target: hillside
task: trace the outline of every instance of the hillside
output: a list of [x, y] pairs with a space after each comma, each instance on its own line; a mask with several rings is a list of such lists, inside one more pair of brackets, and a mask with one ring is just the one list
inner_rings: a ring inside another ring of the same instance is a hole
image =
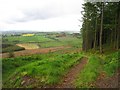
[[3, 88], [56, 88], [54, 89], [61, 88], [82, 88], [87, 89], [102, 88], [111, 88], [120, 89], [120, 83], [119, 79], [120, 75], [120, 2], [86, 2], [83, 4], [82, 19], [82, 28], [80, 29], [80, 33], [62, 32], [24, 32], [9, 34], [9, 33], [2, 35], [2, 46], [1, 44], [2, 51], [0, 52], [2, 64], [2, 76], [3, 82], [2, 84]]

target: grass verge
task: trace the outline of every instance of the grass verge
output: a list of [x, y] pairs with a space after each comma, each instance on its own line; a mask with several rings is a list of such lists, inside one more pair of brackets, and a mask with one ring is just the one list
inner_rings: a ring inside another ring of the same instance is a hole
[[104, 65], [102, 66], [105, 68], [103, 68], [107, 75], [110, 76], [111, 76], [116, 72], [119, 67], [120, 69], [120, 61], [119, 63], [120, 59], [120, 56], [119, 58], [120, 52], [119, 50], [118, 52], [116, 52], [106, 56], [104, 61]]
[[60, 82], [62, 77], [66, 74], [69, 69], [80, 61], [82, 57], [82, 54], [80, 53], [72, 53], [72, 54], [56, 55], [56, 57], [47, 57], [47, 56], [43, 59], [39, 61], [33, 62], [23, 66], [15, 70], [6, 81], [7, 82], [5, 82], [3, 87], [10, 87], [14, 88], [19, 87], [26, 87], [24, 88], [33, 87], [31, 88], [36, 87], [43, 87], [52, 85], [56, 84]]
[[98, 54], [94, 54], [93, 56], [93, 53], [84, 53], [84, 56], [87, 56], [89, 58], [88, 62], [85, 67], [80, 73], [75, 81], [75, 86], [81, 88], [87, 88], [96, 87], [93, 85], [97, 78], [100, 74], [101, 72], [105, 72], [108, 77], [113, 76], [118, 69], [119, 67], [120, 69], [120, 62], [119, 64], [120, 56], [119, 58], [120, 52], [120, 51], [116, 51], [118, 52], [114, 52], [107, 54], [100, 55]]
[[91, 82], [92, 82], [96, 79], [99, 74], [100, 68], [100, 63], [101, 63], [99, 58], [95, 56], [90, 56], [89, 60], [88, 61], [88, 62], [85, 67], [80, 73], [78, 76], [77, 80], [75, 82], [75, 86], [79, 88], [85, 88], [92, 87]]

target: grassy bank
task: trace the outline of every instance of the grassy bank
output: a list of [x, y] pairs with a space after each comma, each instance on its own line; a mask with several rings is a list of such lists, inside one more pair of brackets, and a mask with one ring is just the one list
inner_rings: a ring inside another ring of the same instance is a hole
[[78, 76], [78, 77], [75, 83], [76, 87], [80, 88], [78, 87], [82, 88], [81, 87], [87, 88], [90, 84], [92, 82], [96, 79], [99, 74], [99, 73], [101, 70], [100, 66], [101, 64], [100, 59], [98, 57], [94, 56], [90, 56], [88, 62], [85, 67], [80, 73]]
[[80, 73], [75, 81], [75, 86], [81, 88], [95, 87], [93, 84], [96, 80], [98, 76], [99, 76], [101, 72], [105, 72], [108, 77], [109, 77], [115, 74], [115, 73], [118, 69], [119, 67], [120, 69], [120, 62], [119, 64], [120, 56], [119, 58], [120, 51], [119, 51], [112, 53], [112, 52], [109, 54], [103, 54], [102, 56], [98, 54], [86, 53], [83, 54], [89, 58], [88, 62], [85, 67]]
[[[4, 83], [3, 87], [36, 87], [42, 87], [56, 84], [60, 82], [62, 77], [66, 74], [69, 69], [80, 61], [82, 57], [82, 54], [80, 53], [64, 54], [65, 55], [60, 54], [50, 53], [51, 54], [38, 55], [26, 57], [22, 58], [23, 57], [15, 58], [3, 59], [4, 62], [3, 67], [6, 67], [4, 68], [3, 77], [4, 75], [3, 79]], [[18, 67], [17, 68], [17, 69], [14, 68]], [[8, 76], [10, 77], [7, 77]]]

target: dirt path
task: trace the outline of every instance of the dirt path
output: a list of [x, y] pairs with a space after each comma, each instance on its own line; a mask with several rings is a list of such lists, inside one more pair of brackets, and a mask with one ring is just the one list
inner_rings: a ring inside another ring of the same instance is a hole
[[98, 88], [120, 88], [120, 83], [119, 79], [120, 75], [120, 68], [112, 77], [108, 77], [103, 73], [101, 73], [99, 77], [98, 76], [96, 83], [95, 81], [95, 86]]
[[75, 88], [73, 83], [76, 77], [80, 72], [83, 68], [87, 62], [87, 58], [84, 57], [84, 59], [83, 57], [79, 64], [75, 65], [74, 67], [70, 69], [68, 73], [67, 73], [63, 79], [63, 82], [55, 86], [55, 88]]
[[[62, 50], [68, 48], [72, 48], [69, 46], [61, 46], [57, 47], [45, 48], [36, 49], [32, 49], [20, 51], [15, 51], [14, 53], [14, 57], [23, 56], [35, 54], [42, 54], [46, 53], [53, 52], [60, 50]], [[0, 53], [0, 56], [2, 56], [2, 58], [6, 58], [9, 57], [8, 53], [4, 53], [1, 55]]]

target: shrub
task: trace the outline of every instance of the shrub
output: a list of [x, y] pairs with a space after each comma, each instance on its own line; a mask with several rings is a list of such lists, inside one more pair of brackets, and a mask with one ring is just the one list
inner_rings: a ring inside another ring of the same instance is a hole
[[15, 57], [14, 56], [14, 54], [11, 50], [8, 54], [9, 58]]
[[17, 46], [18, 45], [14, 45], [4, 48], [2, 48], [2, 53], [4, 53], [12, 51], [18, 51], [25, 50], [25, 48]]

